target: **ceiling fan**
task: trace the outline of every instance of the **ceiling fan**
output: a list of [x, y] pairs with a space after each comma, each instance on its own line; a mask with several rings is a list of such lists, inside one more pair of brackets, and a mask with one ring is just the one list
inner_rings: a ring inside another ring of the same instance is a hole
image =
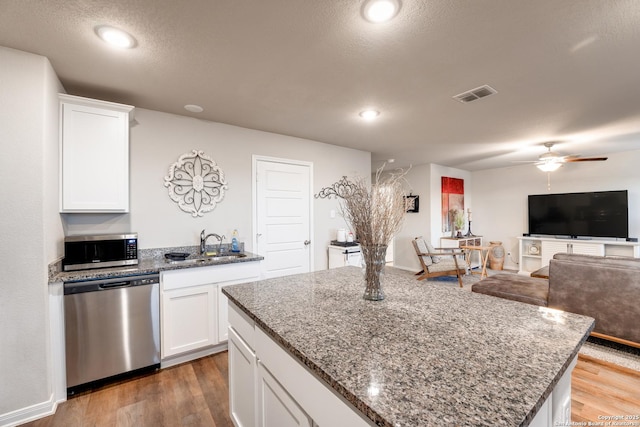
[[538, 160], [533, 162], [540, 170], [547, 172], [555, 171], [565, 163], [591, 161], [606, 161], [608, 157], [595, 157], [583, 158], [576, 155], [572, 155], [564, 156], [555, 152], [551, 151], [552, 147], [556, 144], [553, 142], [547, 142], [543, 144], [548, 150], [547, 152], [539, 156]]

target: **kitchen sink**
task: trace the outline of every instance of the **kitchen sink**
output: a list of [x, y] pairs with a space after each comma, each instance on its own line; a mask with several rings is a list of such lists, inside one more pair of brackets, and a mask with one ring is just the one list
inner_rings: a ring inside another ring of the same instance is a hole
[[224, 261], [231, 261], [239, 258], [243, 258], [247, 256], [246, 254], [242, 253], [231, 253], [233, 254], [218, 255], [208, 256], [204, 255], [192, 258], [187, 258], [183, 260], [172, 259], [167, 259], [166, 262], [170, 264], [178, 264], [182, 265], [187, 264], [199, 264], [211, 262]]

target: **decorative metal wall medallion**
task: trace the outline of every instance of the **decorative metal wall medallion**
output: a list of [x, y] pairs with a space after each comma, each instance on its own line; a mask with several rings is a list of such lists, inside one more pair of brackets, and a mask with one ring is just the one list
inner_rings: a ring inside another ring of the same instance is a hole
[[225, 191], [228, 187], [223, 172], [211, 158], [202, 151], [192, 150], [192, 152], [181, 155], [176, 163], [172, 164], [169, 169], [169, 175], [164, 178], [164, 186], [168, 188], [169, 196], [181, 209], [195, 217], [200, 216], [214, 209], [216, 205], [223, 199]]
[[319, 193], [314, 196], [316, 198], [327, 198], [331, 199], [332, 195], [336, 198], [345, 198], [353, 194], [356, 188], [356, 184], [348, 180], [346, 176], [343, 176], [340, 181], [338, 181], [329, 187], [325, 187], [321, 189]]

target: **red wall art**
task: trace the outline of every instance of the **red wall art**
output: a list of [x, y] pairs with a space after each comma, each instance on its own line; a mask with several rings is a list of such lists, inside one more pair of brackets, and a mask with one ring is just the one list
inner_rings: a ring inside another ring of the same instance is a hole
[[462, 179], [442, 176], [441, 180], [442, 196], [442, 232], [451, 232], [451, 226], [453, 219], [451, 211], [453, 210], [460, 211], [461, 214], [464, 214], [464, 180]]

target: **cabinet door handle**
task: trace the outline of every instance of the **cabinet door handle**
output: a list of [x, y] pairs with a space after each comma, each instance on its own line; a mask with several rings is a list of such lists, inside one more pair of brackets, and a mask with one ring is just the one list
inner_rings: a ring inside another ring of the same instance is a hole
[[311, 242], [309, 240], [305, 240], [304, 243], [305, 247], [306, 246], [310, 245]]

